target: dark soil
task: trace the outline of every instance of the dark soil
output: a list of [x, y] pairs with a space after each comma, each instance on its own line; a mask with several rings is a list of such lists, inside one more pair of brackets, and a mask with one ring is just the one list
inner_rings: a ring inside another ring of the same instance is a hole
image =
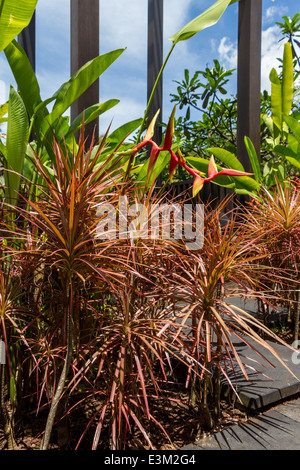
[[[174, 401], [166, 400], [158, 403], [153, 400], [150, 404], [151, 412], [156, 420], [163, 426], [169, 439], [155, 423], [143, 421], [145, 428], [155, 450], [175, 450], [211, 433], [206, 429], [200, 407], [190, 404], [184, 391], [169, 390], [169, 395], [174, 397]], [[64, 421], [64, 425], [56, 426], [53, 431], [52, 440], [48, 450], [75, 450], [77, 443], [99, 404], [94, 399], [83, 407], [69, 414]], [[40, 415], [28, 415], [17, 423], [15, 436], [18, 447], [16, 450], [39, 450], [42, 434], [44, 428], [46, 416]], [[221, 416], [213, 431], [217, 432], [231, 425], [248, 419], [248, 413], [235, 407], [236, 406], [222, 399], [221, 406]], [[127, 450], [151, 450], [140, 431], [135, 428], [133, 432], [127, 435]], [[91, 450], [95, 428], [97, 421], [95, 421], [89, 429], [81, 443], [78, 450]], [[99, 450], [109, 450], [109, 430], [104, 427], [102, 437], [99, 444]], [[0, 450], [6, 450], [7, 446], [2, 430], [0, 428]]]

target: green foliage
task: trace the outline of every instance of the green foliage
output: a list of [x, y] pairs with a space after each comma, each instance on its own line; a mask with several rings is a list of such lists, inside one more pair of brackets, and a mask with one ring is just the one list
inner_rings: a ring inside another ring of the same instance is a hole
[[[72, 153], [54, 139], [54, 159], [47, 167], [35, 151], [31, 158], [34, 171], [41, 175], [44, 191], [37, 191], [35, 200], [24, 195], [23, 204], [16, 208], [19, 217], [7, 224], [5, 215], [10, 215], [11, 207], [4, 203], [0, 224], [1, 255], [0, 260], [0, 338], [6, 338], [10, 374], [7, 383], [12, 386], [10, 400], [14, 404], [13, 413], [25, 420], [38, 414], [39, 424], [44, 427], [40, 449], [47, 450], [54, 439], [54, 427], [60, 426], [58, 407], [61, 402], [68, 416], [76, 412], [81, 424], [69, 445], [73, 449], [89, 448], [124, 450], [134, 431], [140, 441], [139, 448], [154, 448], [153, 437], [160, 433], [160, 442], [171, 444], [171, 439], [157, 415], [163, 415], [166, 402], [181, 403], [178, 395], [181, 385], [177, 382], [175, 398], [173, 393], [175, 364], [183, 365], [182, 390], [189, 393], [194, 412], [204, 414], [207, 426], [212, 427], [219, 419], [221, 376], [237, 394], [236, 385], [227, 375], [228, 366], [235, 372], [239, 369], [247, 380], [247, 366], [235, 347], [232, 334], [268, 348], [276, 360], [281, 360], [271, 346], [258, 335], [256, 328], [275, 340], [275, 335], [251, 316], [224, 301], [225, 295], [236, 295], [237, 291], [224, 291], [225, 282], [237, 282], [239, 292], [251, 295], [259, 288], [265, 289], [264, 280], [271, 277], [261, 268], [263, 279], [257, 279], [252, 249], [257, 248], [257, 238], [251, 244], [244, 237], [244, 226], [237, 231], [233, 221], [223, 232], [219, 226], [219, 217], [225, 202], [215, 211], [208, 210], [205, 217], [205, 234], [203, 247], [192, 252], [186, 249], [184, 239], [168, 240], [161, 233], [155, 238], [130, 236], [129, 227], [119, 237], [108, 231], [102, 219], [109, 202], [116, 215], [121, 212], [120, 195], [124, 197], [127, 210], [143, 202], [148, 211], [163, 202], [152, 193], [140, 196], [129, 178], [125, 193], [120, 162], [115, 160], [115, 151], [108, 155], [104, 137], [96, 150], [92, 145], [84, 151], [84, 138], [82, 134], [78, 146]], [[217, 169], [212, 162], [207, 172], [213, 174]], [[7, 402], [8, 387], [0, 390]], [[13, 426], [16, 442], [20, 442], [17, 428]], [[207, 404], [213, 402], [213, 409]]]
[[1, 33], [0, 40], [0, 52], [28, 25], [36, 7], [38, 0], [22, 0], [22, 4], [21, 8], [19, 0], [0, 0], [0, 29]]
[[[198, 167], [205, 171], [208, 165], [204, 160], [210, 157], [212, 147], [218, 163], [222, 162], [230, 165], [236, 158], [236, 131], [237, 107], [236, 96], [230, 99], [222, 97], [226, 94], [226, 85], [234, 70], [227, 71], [214, 59], [214, 65], [211, 69], [207, 68], [203, 71], [197, 71], [191, 78], [188, 70], [184, 70], [184, 79], [178, 83], [177, 94], [171, 94], [171, 100], [178, 104], [180, 109], [186, 109], [185, 117], [179, 117], [176, 122], [174, 139], [177, 143], [186, 159], [199, 160]], [[299, 118], [299, 107], [295, 97], [295, 81], [297, 74], [295, 58], [297, 41], [295, 42], [299, 29], [299, 19], [296, 14], [292, 20], [285, 19], [285, 23], [281, 25], [283, 35], [290, 40], [284, 44], [284, 54], [282, 62], [282, 69], [280, 74], [273, 68], [270, 73], [271, 89], [271, 96], [265, 90], [261, 97], [261, 151], [260, 156], [256, 155], [254, 147], [246, 135], [245, 142], [251, 164], [256, 184], [251, 185], [251, 192], [256, 191], [262, 182], [269, 187], [275, 184], [276, 178], [282, 181], [289, 175], [296, 175], [299, 171], [298, 141], [288, 123], [289, 120], [295, 130], [295, 123]], [[247, 193], [250, 188], [242, 187], [230, 183], [230, 179], [221, 180], [217, 179], [213, 182], [233, 188], [237, 192]], [[201, 119], [197, 121], [191, 120], [191, 109], [201, 113]], [[184, 178], [184, 174], [178, 172], [174, 177], [180, 180]], [[232, 162], [224, 160], [224, 156], [231, 154]], [[219, 155], [223, 157], [219, 159], [216, 153], [217, 147]], [[200, 76], [207, 80], [202, 83]], [[290, 35], [286, 34], [290, 27]]]
[[[191, 79], [187, 68], [184, 73], [185, 77], [183, 81], [178, 83], [177, 94], [171, 94], [171, 101], [176, 102], [180, 110], [186, 107], [186, 112], [185, 117], [179, 117], [176, 122], [175, 132], [175, 136], [181, 144], [181, 149], [184, 155], [197, 154], [202, 157], [207, 157], [206, 149], [210, 147], [215, 147], [219, 146], [231, 151], [234, 149], [236, 138], [236, 99], [222, 97], [227, 94], [226, 85], [234, 70], [226, 71], [217, 60], [214, 60], [214, 65], [210, 70], [208, 67], [203, 71], [197, 71]], [[202, 116], [201, 120], [196, 122], [190, 119], [192, 109], [199, 112]], [[200, 75], [204, 78], [203, 82], [199, 79]]]
[[216, 24], [228, 6], [233, 1], [229, 0], [218, 0], [210, 7], [204, 12], [190, 22], [173, 35], [169, 39], [175, 44], [181, 41], [184, 41], [190, 38], [200, 31], [213, 25]]
[[283, 22], [276, 22], [277, 25], [280, 26], [283, 38], [281, 40], [287, 39], [290, 44], [291, 44], [293, 57], [297, 62], [298, 68], [300, 65], [299, 57], [296, 49], [300, 47], [300, 43], [298, 38], [300, 37], [300, 14], [296, 13], [292, 19], [286, 16], [282, 16]]
[[10, 91], [8, 107], [7, 139], [5, 153], [6, 172], [5, 173], [5, 190], [6, 200], [12, 204], [16, 204], [18, 199], [18, 193], [21, 181], [20, 176], [23, 172], [24, 162], [26, 150], [26, 143], [29, 137], [29, 127], [26, 109], [22, 99], [16, 90], [11, 86]]

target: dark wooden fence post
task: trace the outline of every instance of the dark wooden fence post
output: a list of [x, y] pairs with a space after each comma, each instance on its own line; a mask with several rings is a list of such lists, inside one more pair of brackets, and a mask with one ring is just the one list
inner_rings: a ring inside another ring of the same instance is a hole
[[[71, 0], [71, 72], [72, 76], [82, 65], [99, 55], [99, 0]], [[85, 109], [94, 104], [99, 103], [99, 79], [71, 106], [71, 121]], [[94, 130], [96, 139], [99, 137], [99, 119], [96, 119], [86, 126], [86, 137], [89, 136], [88, 143], [89, 143]]]
[[23, 49], [26, 53], [32, 67], [35, 72], [36, 66], [36, 14], [35, 11], [28, 26], [19, 34], [18, 38], [18, 42]]
[[[147, 87], [147, 99], [148, 101], [159, 72], [163, 63], [163, 0], [148, 0], [148, 64]], [[160, 114], [157, 121], [162, 121], [163, 83], [162, 76], [153, 98], [149, 111], [148, 118], [149, 123], [160, 108]], [[154, 141], [160, 144], [162, 137], [162, 131], [161, 127], [157, 125], [155, 128], [153, 137]]]
[[261, 56], [262, 0], [239, 0], [239, 7], [238, 38], [238, 80], [237, 103], [237, 155], [240, 161], [243, 165], [246, 171], [251, 171], [251, 166], [247, 151], [244, 142], [244, 136], [248, 136], [251, 140], [259, 157], [260, 154], [260, 98]]

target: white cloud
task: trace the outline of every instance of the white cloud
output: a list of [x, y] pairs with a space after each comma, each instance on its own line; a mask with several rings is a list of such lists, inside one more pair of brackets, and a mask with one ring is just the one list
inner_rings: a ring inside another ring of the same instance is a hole
[[263, 31], [262, 32], [262, 49], [261, 72], [261, 89], [266, 90], [270, 92], [270, 84], [269, 75], [272, 68], [278, 69], [279, 65], [277, 58], [282, 58], [283, 54], [283, 42], [278, 42], [281, 37], [280, 28], [277, 26], [272, 26]]
[[221, 64], [225, 63], [225, 66], [231, 69], [237, 67], [237, 44], [232, 42], [231, 41], [228, 37], [223, 37], [220, 42], [218, 49], [219, 57]]
[[281, 17], [289, 11], [288, 7], [283, 5], [277, 6], [279, 5], [274, 5], [269, 7], [268, 7], [265, 12], [263, 19], [266, 23], [273, 23], [276, 19]]
[[[269, 75], [272, 68], [278, 69], [279, 63], [278, 58], [282, 58], [283, 52], [283, 43], [279, 41], [281, 37], [280, 28], [276, 25], [268, 28], [262, 31], [261, 52], [261, 90], [268, 90], [270, 93], [270, 86]], [[233, 43], [228, 37], [223, 37], [220, 42], [218, 47], [219, 59], [222, 64], [229, 68], [237, 68], [237, 43]]]

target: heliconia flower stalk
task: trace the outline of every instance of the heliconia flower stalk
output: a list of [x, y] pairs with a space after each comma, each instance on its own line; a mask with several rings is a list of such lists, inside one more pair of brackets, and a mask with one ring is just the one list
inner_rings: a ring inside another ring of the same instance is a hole
[[172, 145], [173, 137], [175, 129], [175, 117], [176, 105], [175, 105], [172, 111], [166, 130], [163, 147], [162, 146], [162, 150], [170, 150]]
[[188, 173], [195, 177], [195, 180], [193, 186], [193, 197], [197, 195], [202, 188], [205, 182], [211, 181], [218, 176], [250, 176], [253, 174], [237, 170], [231, 169], [225, 169], [218, 171], [213, 155], [211, 156], [208, 167], [208, 177], [204, 177], [204, 173], [188, 166], [179, 148], [177, 149], [177, 153], [175, 154], [171, 147], [172, 147], [175, 125], [175, 117], [176, 105], [174, 107], [167, 125], [163, 146], [159, 147], [152, 139], [154, 131], [154, 128], [159, 111], [156, 114], [152, 120], [146, 132], [144, 139], [130, 150], [123, 153], [125, 155], [133, 155], [143, 148], [147, 145], [151, 145], [152, 149], [150, 154], [147, 175], [147, 181], [148, 181], [153, 168], [161, 151], [169, 151], [171, 156], [169, 170], [169, 176], [171, 181], [178, 165], [182, 166]]

